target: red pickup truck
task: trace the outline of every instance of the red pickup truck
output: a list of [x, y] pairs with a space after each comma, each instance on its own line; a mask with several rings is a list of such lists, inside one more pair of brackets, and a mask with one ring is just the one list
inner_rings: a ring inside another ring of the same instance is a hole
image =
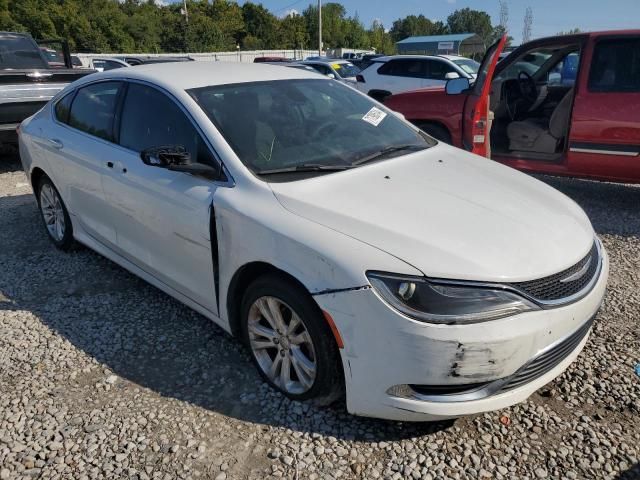
[[505, 41], [504, 37], [488, 50], [474, 85], [461, 78], [450, 80], [444, 88], [423, 89], [393, 95], [385, 99], [385, 104], [438, 139], [525, 171], [625, 182], [640, 183], [640, 30], [588, 33], [544, 38], [524, 44], [499, 61]]

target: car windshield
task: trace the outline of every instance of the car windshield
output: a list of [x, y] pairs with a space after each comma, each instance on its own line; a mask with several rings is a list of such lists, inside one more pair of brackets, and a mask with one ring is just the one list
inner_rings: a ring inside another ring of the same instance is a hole
[[21, 35], [3, 34], [0, 44], [0, 69], [45, 69], [49, 68], [40, 51], [30, 39]]
[[355, 77], [356, 75], [360, 73], [360, 69], [354, 65], [350, 63], [335, 63], [331, 65], [336, 72], [337, 72], [341, 78]]
[[471, 59], [454, 59], [453, 62], [458, 66], [466, 73], [471, 75], [475, 75], [479, 71], [480, 63], [475, 61]]
[[[379, 106], [367, 97], [338, 82], [321, 79], [296, 79], [235, 84], [205, 87], [189, 90], [190, 94], [216, 126], [241, 160], [251, 171], [259, 175], [263, 174], [306, 171], [327, 172], [354, 167], [366, 162], [384, 159], [428, 148], [436, 143], [433, 139], [415, 130], [388, 110]], [[287, 180], [294, 179], [287, 175]]]

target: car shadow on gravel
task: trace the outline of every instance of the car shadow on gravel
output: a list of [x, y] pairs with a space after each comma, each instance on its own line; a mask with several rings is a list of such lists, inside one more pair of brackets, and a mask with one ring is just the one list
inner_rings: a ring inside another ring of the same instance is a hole
[[[355, 417], [348, 414], [342, 402], [327, 408], [293, 402], [269, 388], [258, 376], [245, 349], [238, 342], [208, 320], [104, 258], [83, 247], [66, 255], [56, 250], [47, 241], [34, 202], [22, 196], [0, 197], [0, 244], [0, 264], [4, 267], [0, 279], [0, 311], [29, 312], [52, 331], [102, 366], [88, 371], [70, 369], [66, 378], [59, 387], [86, 393], [81, 387], [89, 387], [107, 402], [115, 396], [131, 393], [137, 385], [161, 396], [177, 399], [237, 420], [301, 432], [370, 443], [424, 437], [452, 427], [453, 421], [434, 423], [402, 423]], [[600, 233], [607, 233], [615, 228], [607, 216], [630, 215], [634, 204], [634, 218], [627, 218], [624, 228], [616, 227], [618, 234], [640, 236], [636, 207], [640, 202], [640, 189], [591, 182], [577, 184], [566, 179], [544, 178], [547, 182], [574, 197], [594, 218], [594, 224]], [[107, 388], [110, 371], [120, 377], [113, 388]], [[464, 418], [458, 424], [472, 421]], [[637, 466], [630, 471], [631, 479]]]
[[640, 237], [640, 185], [620, 184], [561, 177], [543, 176], [535, 176], [540, 180], [559, 190], [577, 202], [585, 211], [589, 217], [597, 233], [601, 235], [607, 234], [625, 237]]
[[18, 152], [14, 147], [8, 147], [0, 146], [0, 174], [4, 173], [17, 171], [22, 170], [22, 166], [20, 160]]
[[[267, 386], [258, 375], [245, 349], [240, 343], [210, 321], [110, 261], [86, 248], [80, 247], [69, 253], [60, 252], [47, 241], [33, 196], [29, 194], [0, 197], [0, 266], [0, 317], [33, 315], [51, 331], [88, 356], [84, 365], [94, 360], [100, 364], [89, 371], [69, 369], [56, 387], [71, 396], [74, 404], [82, 408], [87, 389], [106, 403], [117, 400], [119, 396], [131, 394], [138, 385], [162, 397], [173, 398], [237, 420], [273, 427], [281, 427], [295, 431], [369, 443], [422, 437], [450, 427], [454, 422], [407, 424], [355, 417], [347, 413], [343, 402], [326, 407], [291, 401]], [[112, 371], [120, 378], [114, 385], [107, 382]], [[92, 409], [96, 406], [91, 402], [86, 408]]]
[[616, 476], [616, 480], [636, 480], [640, 479], [640, 463], [637, 463], [628, 470], [622, 473], [617, 477]]

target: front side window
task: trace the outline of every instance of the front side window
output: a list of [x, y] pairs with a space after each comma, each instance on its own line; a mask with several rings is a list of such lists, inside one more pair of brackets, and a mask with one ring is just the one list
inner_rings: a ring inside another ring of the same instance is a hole
[[199, 133], [177, 104], [164, 93], [154, 88], [132, 82], [128, 87], [122, 110], [120, 126], [119, 143], [124, 147], [139, 152], [148, 149], [167, 145], [184, 147], [190, 155], [193, 162], [215, 165], [212, 155]]
[[429, 62], [429, 71], [428, 78], [436, 80], [444, 80], [447, 73], [455, 72], [457, 73], [455, 69], [451, 66], [444, 62], [434, 60]]
[[103, 139], [113, 141], [113, 123], [118, 96], [119, 91], [121, 87], [121, 82], [101, 82], [84, 87], [79, 89], [74, 99], [70, 110], [68, 124], [77, 129]]
[[589, 78], [589, 90], [599, 92], [640, 92], [640, 38], [622, 38], [599, 41], [595, 46]]
[[476, 75], [480, 67], [480, 63], [474, 60], [465, 58], [463, 59], [457, 59], [451, 60], [466, 73], [470, 75]]
[[306, 79], [257, 82], [205, 87], [188, 91], [212, 121], [241, 160], [251, 171], [260, 175], [277, 169], [293, 169], [313, 167], [351, 168], [368, 161], [379, 160], [427, 148], [435, 142], [409, 126], [390, 111], [378, 106], [370, 99], [339, 83], [323, 80]]

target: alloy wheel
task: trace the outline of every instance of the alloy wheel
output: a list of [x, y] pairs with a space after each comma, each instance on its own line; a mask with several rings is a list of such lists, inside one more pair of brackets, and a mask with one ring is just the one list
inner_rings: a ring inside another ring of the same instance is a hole
[[40, 207], [45, 224], [49, 233], [54, 240], [58, 242], [62, 241], [64, 237], [66, 225], [64, 212], [61, 199], [53, 187], [46, 182], [40, 189]]
[[290, 394], [303, 394], [312, 388], [317, 374], [317, 361], [313, 343], [307, 329], [299, 315], [287, 304], [275, 297], [264, 296], [257, 299], [250, 307], [248, 318], [248, 330], [250, 347], [262, 371], [277, 387]]

